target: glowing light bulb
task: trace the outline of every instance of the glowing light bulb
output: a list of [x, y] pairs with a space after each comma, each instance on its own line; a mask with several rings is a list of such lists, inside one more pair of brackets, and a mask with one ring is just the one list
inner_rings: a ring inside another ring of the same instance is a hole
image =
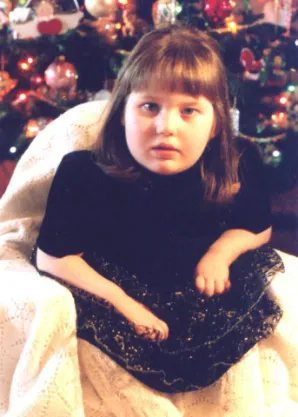
[[20, 65], [21, 69], [25, 71], [26, 71], [30, 68], [29, 67], [28, 63], [24, 62], [21, 62]]
[[281, 97], [279, 101], [280, 101], [281, 104], [286, 104], [287, 102], [287, 98], [285, 97]]
[[10, 148], [9, 151], [11, 154], [15, 154], [17, 152], [17, 148], [13, 146], [13, 147]]
[[18, 97], [19, 100], [21, 101], [25, 101], [27, 99], [27, 95], [25, 93], [21, 93]]
[[227, 25], [227, 26], [230, 32], [231, 31], [233, 33], [237, 33], [238, 27], [236, 22], [234, 21], [230, 21]]

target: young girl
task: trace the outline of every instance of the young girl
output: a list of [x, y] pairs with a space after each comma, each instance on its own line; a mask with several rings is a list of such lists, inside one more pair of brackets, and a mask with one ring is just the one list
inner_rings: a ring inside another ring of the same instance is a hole
[[75, 299], [78, 317], [78, 336], [95, 345], [142, 382], [155, 389], [170, 393], [195, 390], [215, 382], [254, 345], [273, 331], [281, 316], [281, 310], [269, 297], [266, 291], [274, 272], [282, 270], [282, 261], [267, 244], [271, 235], [269, 201], [259, 154], [251, 144], [238, 142], [233, 137], [230, 124], [228, 91], [224, 68], [215, 41], [197, 30], [173, 25], [146, 34], [131, 53], [120, 73], [110, 100], [96, 151], [76, 151], [65, 156], [57, 171], [50, 192], [45, 216], [34, 252], [33, 260], [39, 271], [58, 280], [71, 289]]

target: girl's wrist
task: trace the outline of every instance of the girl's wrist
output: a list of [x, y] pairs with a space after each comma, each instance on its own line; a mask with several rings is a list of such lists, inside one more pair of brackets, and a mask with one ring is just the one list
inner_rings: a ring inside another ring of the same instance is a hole
[[231, 251], [224, 250], [221, 246], [220, 248], [212, 245], [213, 246], [210, 246], [207, 252], [207, 253], [211, 255], [216, 256], [219, 258], [229, 266], [233, 263], [234, 259], [233, 255], [232, 255]]
[[116, 307], [118, 306], [116, 305], [123, 303], [123, 301], [127, 296], [127, 295], [124, 290], [123, 290], [117, 285], [112, 282], [108, 282], [104, 292], [104, 294], [101, 288], [100, 293], [100, 297], [104, 298], [105, 300]]

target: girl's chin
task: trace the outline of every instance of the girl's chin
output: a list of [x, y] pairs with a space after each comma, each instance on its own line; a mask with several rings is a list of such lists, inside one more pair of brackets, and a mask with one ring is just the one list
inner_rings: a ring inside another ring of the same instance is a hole
[[167, 163], [164, 163], [156, 165], [151, 165], [146, 167], [148, 170], [156, 174], [167, 176], [172, 175], [178, 174], [188, 169], [188, 167], [185, 168], [180, 166], [176, 166], [175, 164], [169, 162], [165, 162]]

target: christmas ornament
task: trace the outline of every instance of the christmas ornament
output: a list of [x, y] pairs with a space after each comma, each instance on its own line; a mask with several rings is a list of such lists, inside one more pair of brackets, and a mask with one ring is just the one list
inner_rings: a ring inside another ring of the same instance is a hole
[[263, 160], [266, 165], [271, 165], [269, 166], [277, 167], [280, 163], [282, 159], [282, 154], [280, 150], [272, 143], [267, 143], [264, 147], [262, 151], [263, 156]]
[[237, 109], [235, 105], [230, 109], [230, 115], [232, 126], [233, 132], [235, 136], [237, 136], [239, 132], [240, 118], [240, 113], [239, 109]]
[[112, 45], [117, 41], [118, 37], [118, 23], [114, 23], [111, 19], [110, 17], [102, 17], [91, 23], [90, 25], [95, 28], [98, 32], [99, 33], [105, 37], [107, 43], [111, 45]]
[[211, 23], [218, 24], [222, 24], [226, 18], [230, 16], [232, 11], [232, 6], [229, 0], [205, 0], [204, 9], [204, 13], [206, 17]]
[[289, 128], [293, 130], [294, 132], [298, 132], [298, 101], [296, 101], [292, 103], [288, 111], [288, 118]]
[[154, 24], [155, 27], [158, 28], [165, 25], [174, 24], [176, 20], [176, 17], [180, 9], [180, 8], [176, 0], [158, 0], [153, 3], [152, 10], [152, 16]]
[[32, 139], [41, 131], [53, 120], [51, 119], [47, 119], [43, 117], [39, 117], [41, 118], [33, 119], [29, 119], [24, 128], [24, 134], [26, 138], [31, 140]]
[[266, 84], [270, 86], [283, 86], [287, 81], [287, 73], [285, 69], [286, 65], [285, 59], [284, 55], [280, 52], [274, 52], [273, 50], [271, 55], [270, 53], [270, 57], [268, 63], [268, 77], [267, 82]]
[[271, 116], [271, 124], [274, 129], [279, 130], [287, 129], [288, 127], [288, 120], [287, 113], [283, 111], [275, 111]]
[[32, 20], [34, 16], [33, 15], [33, 10], [27, 7], [16, 7], [14, 10], [9, 13], [9, 20], [12, 25], [15, 24], [21, 23], [21, 24], [26, 22]]
[[73, 93], [76, 89], [78, 76], [77, 72], [75, 68], [71, 63], [66, 61], [64, 56], [59, 56], [53, 63], [49, 65], [45, 72], [45, 80], [46, 84], [54, 90], [63, 90], [67, 93]]
[[11, 79], [9, 73], [3, 70], [1, 71], [0, 72], [0, 100], [3, 100], [4, 96], [10, 92], [11, 90], [15, 88], [18, 82], [16, 79]]
[[134, 37], [135, 36], [139, 38], [144, 34], [149, 31], [149, 24], [144, 20], [138, 17], [136, 13], [132, 12], [128, 9], [124, 9], [123, 11], [122, 17], [123, 21], [122, 32], [123, 37], [128, 36]]
[[115, 11], [117, 7], [116, 0], [85, 0], [85, 7], [88, 12], [95, 18], [106, 17], [115, 12]]
[[244, 79], [256, 81], [260, 78], [260, 72], [264, 65], [264, 63], [263, 59], [261, 59], [257, 61], [255, 58], [254, 53], [248, 48], [246, 47], [241, 50], [240, 57], [240, 62], [244, 68], [244, 73], [243, 75]]
[[[75, 0], [74, 3], [77, 11], [68, 13], [55, 13], [53, 5], [46, 0], [42, 0], [35, 8], [35, 16], [30, 8], [29, 8], [30, 0], [29, 0], [24, 8], [17, 8], [9, 14], [10, 25], [17, 35], [17, 37], [22, 39], [35, 38], [41, 35], [59, 35], [77, 27], [84, 14], [79, 10], [79, 6]], [[23, 11], [17, 9], [24, 9]]]
[[266, 1], [264, 5], [263, 11], [264, 15], [263, 21], [269, 23], [282, 27], [289, 31], [291, 23], [292, 11], [292, 0], [276, 0], [272, 1]]
[[257, 134], [261, 134], [266, 128], [270, 123], [266, 117], [263, 113], [261, 113], [258, 115], [258, 119], [256, 125], [256, 130]]

